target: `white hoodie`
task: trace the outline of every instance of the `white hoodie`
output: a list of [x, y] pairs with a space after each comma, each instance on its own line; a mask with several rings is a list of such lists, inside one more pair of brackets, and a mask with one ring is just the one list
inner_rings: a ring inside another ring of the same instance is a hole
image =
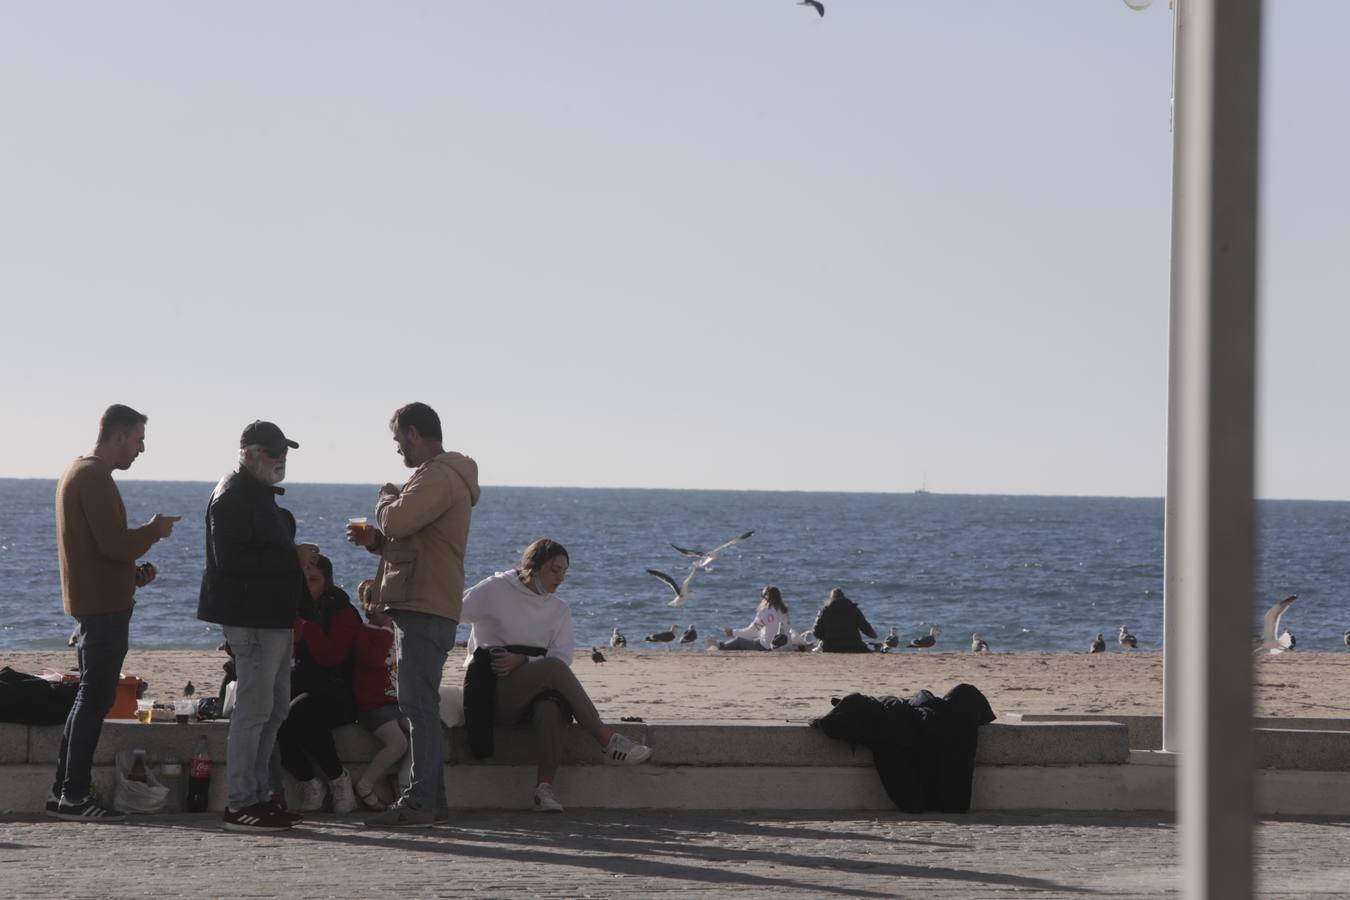
[[733, 629], [733, 636], [758, 641], [764, 649], [774, 649], [772, 643], [775, 636], [779, 633], [780, 627], [785, 635], [789, 629], [788, 617], [772, 606], [762, 606], [757, 610], [756, 617], [748, 627], [740, 629]]
[[521, 583], [515, 570], [508, 570], [485, 579], [464, 593], [461, 621], [473, 625], [467, 643], [465, 666], [469, 665], [477, 646], [522, 645], [544, 647], [547, 651], [546, 656], [559, 658], [571, 666], [575, 649], [575, 635], [570, 607], [556, 594], [541, 595], [528, 585]]

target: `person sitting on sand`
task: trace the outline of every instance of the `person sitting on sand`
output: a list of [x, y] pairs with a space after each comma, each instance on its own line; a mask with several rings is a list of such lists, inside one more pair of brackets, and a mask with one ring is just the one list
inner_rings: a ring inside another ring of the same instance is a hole
[[774, 650], [776, 639], [779, 646], [786, 646], [789, 629], [788, 609], [777, 586], [768, 585], [763, 588], [754, 619], [749, 625], [741, 629], [724, 628], [726, 636], [731, 640], [711, 642], [720, 650]]
[[320, 809], [328, 789], [332, 790], [333, 812], [349, 813], [356, 807], [351, 779], [339, 760], [332, 729], [356, 719], [351, 686], [352, 654], [354, 642], [362, 623], [347, 594], [333, 583], [332, 564], [328, 558], [320, 555], [303, 569], [310, 603], [301, 605], [301, 617], [294, 623], [294, 660], [291, 678], [292, 700], [289, 713], [277, 735], [282, 765], [301, 785], [301, 813]]
[[[354, 644], [352, 682], [358, 724], [377, 738], [383, 746], [374, 755], [354, 786], [355, 795], [368, 809], [381, 810], [387, 808], [375, 792], [375, 785], [402, 760], [407, 763], [408, 740], [405, 731], [406, 725], [398, 706], [394, 644], [393, 620], [379, 608], [376, 580], [367, 579], [358, 586], [359, 602], [366, 615], [366, 624], [359, 629]], [[406, 773], [399, 778], [406, 785]]]
[[[629, 765], [646, 762], [652, 750], [607, 727], [570, 667], [576, 646], [570, 608], [556, 593], [571, 563], [566, 549], [554, 540], [540, 539], [527, 546], [517, 568], [496, 574], [475, 585], [464, 594], [461, 619], [472, 626], [466, 649], [465, 712], [471, 748], [480, 757], [491, 753], [491, 724], [532, 723], [536, 737], [537, 779], [533, 805], [540, 812], [560, 812], [564, 809], [553, 794], [553, 784], [562, 756], [567, 724], [573, 718], [602, 746], [606, 764]], [[486, 741], [481, 740], [482, 725], [486, 725]]]
[[878, 635], [854, 602], [845, 596], [841, 588], [833, 588], [829, 594], [827, 601], [818, 613], [813, 630], [819, 649], [824, 652], [870, 653], [858, 632], [875, 639]]

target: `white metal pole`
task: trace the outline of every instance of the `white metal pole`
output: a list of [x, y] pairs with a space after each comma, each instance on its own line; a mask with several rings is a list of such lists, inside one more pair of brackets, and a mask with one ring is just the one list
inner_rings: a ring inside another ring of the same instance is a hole
[[1178, 0], [1174, 152], [1172, 322], [1170, 387], [1169, 490], [1170, 610], [1177, 625], [1172, 656], [1180, 678], [1180, 747], [1177, 791], [1184, 896], [1241, 900], [1253, 895], [1254, 757], [1252, 747], [1252, 660], [1250, 643], [1255, 565], [1255, 417], [1256, 283], [1261, 0]]

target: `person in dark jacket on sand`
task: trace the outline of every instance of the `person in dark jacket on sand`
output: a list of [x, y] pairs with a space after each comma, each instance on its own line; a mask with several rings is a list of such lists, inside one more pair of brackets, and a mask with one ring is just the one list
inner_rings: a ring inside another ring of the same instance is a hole
[[855, 603], [847, 597], [840, 588], [833, 588], [830, 593], [826, 603], [818, 613], [813, 630], [821, 652], [837, 652], [860, 653], [869, 652], [869, 648], [863, 642], [859, 633], [875, 639], [877, 634]]
[[227, 741], [228, 800], [223, 825], [227, 831], [278, 831], [290, 828], [299, 818], [272, 803], [269, 767], [277, 733], [286, 716], [291, 697], [292, 627], [305, 591], [302, 569], [317, 557], [318, 547], [294, 544], [295, 518], [275, 501], [285, 490], [277, 486], [285, 477], [287, 450], [298, 448], [275, 424], [258, 420], [245, 428], [240, 439], [240, 467], [219, 482], [208, 503], [206, 517], [206, 556], [197, 614], [200, 620], [220, 624], [235, 657], [238, 681]]

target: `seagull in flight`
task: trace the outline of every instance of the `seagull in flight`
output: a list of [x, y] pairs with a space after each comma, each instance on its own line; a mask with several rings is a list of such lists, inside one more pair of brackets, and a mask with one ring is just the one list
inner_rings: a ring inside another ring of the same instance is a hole
[[1254, 650], [1258, 654], [1266, 650], [1271, 654], [1277, 654], [1294, 649], [1295, 641], [1293, 634], [1287, 630], [1281, 634], [1279, 630], [1283, 616], [1298, 596], [1290, 595], [1272, 606], [1265, 614], [1263, 622], [1263, 631], [1260, 641]]
[[908, 643], [908, 647], [913, 648], [930, 648], [935, 645], [937, 636], [940, 632], [939, 626], [933, 625], [930, 629], [928, 634], [917, 638]]
[[1131, 649], [1137, 649], [1138, 644], [1136, 636], [1129, 632], [1126, 626], [1122, 625], [1119, 630], [1118, 639], [1119, 644], [1123, 647], [1127, 647]]
[[694, 564], [694, 568], [711, 571], [710, 567], [712, 563], [720, 554], [733, 545], [747, 539], [754, 534], [754, 530], [750, 530], [708, 551], [682, 548], [677, 545], [671, 544], [673, 548], [683, 555], [697, 560]]
[[646, 572], [668, 585], [674, 593], [674, 598], [668, 605], [672, 607], [682, 607], [687, 601], [690, 595], [689, 586], [695, 574], [700, 570], [697, 564], [692, 567], [682, 583], [678, 583], [669, 575], [654, 569], [646, 569]]
[[823, 3], [818, 0], [800, 0], [797, 5], [808, 6], [814, 9], [820, 17], [824, 17], [825, 13], [825, 9]]

